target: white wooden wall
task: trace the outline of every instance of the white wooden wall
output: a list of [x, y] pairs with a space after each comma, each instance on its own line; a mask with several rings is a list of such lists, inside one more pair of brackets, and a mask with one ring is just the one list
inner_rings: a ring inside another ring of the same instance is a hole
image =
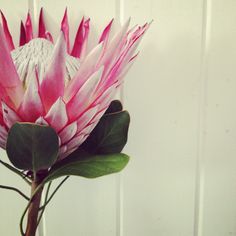
[[[236, 32], [236, 0], [70, 0], [20, 0], [0, 0], [0, 6], [9, 20], [11, 30], [14, 34], [14, 39], [19, 33], [19, 18], [24, 18], [28, 8], [37, 16], [42, 5], [45, 9], [51, 28], [56, 34], [57, 30], [53, 25], [60, 22], [64, 10], [67, 5], [74, 35], [77, 21], [84, 15], [90, 16], [95, 29], [101, 30], [113, 16], [121, 23], [131, 15], [133, 24], [154, 20], [141, 45], [141, 53], [137, 62], [128, 75], [122, 94], [125, 106], [131, 113], [132, 119], [128, 144], [124, 151], [132, 157], [129, 166], [121, 175], [113, 175], [94, 180], [88, 180], [81, 178], [71, 178], [55, 198], [46, 213], [46, 222], [43, 236], [188, 236], [236, 236]], [[18, 236], [18, 221], [25, 204], [24, 200], [18, 199], [15, 194], [0, 189], [0, 235]], [[23, 182], [0, 166], [0, 184], [15, 184], [27, 192]], [[2, 153], [1, 158], [5, 160], [6, 156]], [[99, 30], [94, 30], [94, 37]]]

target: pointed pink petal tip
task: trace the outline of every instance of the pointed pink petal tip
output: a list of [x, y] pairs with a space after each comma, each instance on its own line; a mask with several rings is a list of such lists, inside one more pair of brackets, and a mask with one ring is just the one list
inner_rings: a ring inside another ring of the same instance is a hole
[[13, 40], [11, 34], [9, 30], [7, 21], [2, 11], [0, 10], [2, 20], [2, 24], [5, 35], [8, 45], [9, 49], [12, 50], [15, 48], [14, 45]]
[[99, 40], [99, 43], [105, 40], [108, 36], [110, 32], [114, 19], [115, 18], [113, 18], [106, 27], [103, 32]]
[[84, 58], [87, 52], [87, 47], [88, 37], [90, 29], [90, 18], [86, 20], [84, 20], [84, 17], [83, 17], [79, 25], [76, 35], [73, 47], [71, 54], [73, 56], [82, 59]]
[[29, 12], [28, 12], [25, 24], [26, 41], [27, 42], [29, 42], [33, 37], [33, 30], [31, 16]]
[[38, 32], [38, 37], [41, 38], [46, 38], [45, 32], [46, 34], [46, 28], [44, 19], [44, 15], [43, 8], [41, 8], [40, 11], [39, 19]]
[[19, 45], [22, 46], [25, 44], [26, 44], [27, 40], [26, 36], [26, 32], [25, 27], [22, 21], [21, 20], [20, 31], [20, 36]]
[[64, 128], [68, 121], [68, 118], [66, 109], [66, 105], [61, 97], [60, 96], [54, 104], [53, 104], [45, 117], [45, 120], [58, 132], [63, 128]]
[[65, 11], [61, 24], [61, 30], [63, 31], [65, 38], [67, 46], [67, 51], [69, 54], [70, 50], [70, 46], [69, 31], [69, 25], [67, 11], [67, 6], [65, 10]]

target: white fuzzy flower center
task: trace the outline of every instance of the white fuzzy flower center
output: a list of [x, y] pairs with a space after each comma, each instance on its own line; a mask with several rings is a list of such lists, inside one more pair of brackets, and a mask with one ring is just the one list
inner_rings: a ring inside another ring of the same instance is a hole
[[[51, 58], [54, 46], [52, 43], [47, 40], [41, 38], [37, 38], [32, 40], [28, 43], [23, 46], [17, 48], [10, 53], [12, 57], [18, 73], [26, 88], [30, 78], [30, 76], [33, 71], [37, 67], [39, 74], [39, 80], [41, 81], [49, 63], [50, 58]], [[79, 64], [80, 64], [78, 59], [67, 54], [66, 59], [66, 75], [65, 82], [68, 82], [75, 74], [79, 68]]]

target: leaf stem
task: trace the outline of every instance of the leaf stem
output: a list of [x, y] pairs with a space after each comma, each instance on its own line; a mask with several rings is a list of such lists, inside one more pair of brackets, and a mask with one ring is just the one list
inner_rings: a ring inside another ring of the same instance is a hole
[[66, 176], [55, 189], [49, 198], [39, 210], [43, 210], [49, 203], [53, 197], [59, 189], [64, 182], [70, 177], [68, 176]]
[[1, 160], [0, 159], [0, 163], [13, 172], [23, 178], [23, 179], [27, 184], [31, 185], [31, 183], [27, 178], [29, 177], [17, 169], [5, 162]]
[[46, 207], [46, 205], [45, 205], [48, 199], [49, 192], [52, 182], [53, 181], [50, 181], [47, 187], [45, 198], [43, 206], [43, 208], [40, 207], [39, 210], [42, 210], [40, 214], [38, 219], [37, 226], [38, 226], [40, 222]]
[[27, 200], [29, 201], [31, 199], [28, 197], [22, 192], [18, 189], [14, 187], [4, 185], [0, 185], [0, 188], [5, 189], [11, 190], [16, 192], [26, 199]]

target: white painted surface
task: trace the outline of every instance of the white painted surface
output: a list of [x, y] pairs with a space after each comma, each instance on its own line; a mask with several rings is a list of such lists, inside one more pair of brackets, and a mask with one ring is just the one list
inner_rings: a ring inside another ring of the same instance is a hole
[[[132, 119], [128, 144], [124, 151], [132, 157], [129, 165], [122, 175], [109, 176], [95, 180], [88, 180], [81, 178], [71, 178], [55, 198], [46, 213], [46, 236], [53, 236], [116, 236], [223, 236], [236, 235], [236, 125], [235, 105], [236, 71], [235, 67], [236, 55], [236, 2], [232, 0], [195, 0], [102, 0], [98, 1], [74, 0], [40, 0], [35, 5], [30, 1], [30, 11], [38, 13], [41, 6], [45, 8], [47, 19], [53, 32], [57, 34], [62, 15], [67, 5], [73, 34], [82, 15], [90, 16], [94, 27], [93, 32], [94, 38], [112, 17], [116, 17], [118, 21], [123, 21], [132, 15], [132, 24], [155, 20], [142, 43], [139, 59], [127, 77], [124, 89], [124, 97], [125, 107], [130, 111]], [[1, 193], [0, 210], [0, 235], [18, 235], [18, 220], [24, 205], [24, 200], [16, 198], [15, 194], [0, 189]], [[24, 17], [27, 10], [27, 1], [0, 0], [0, 7], [9, 19], [10, 27], [14, 32], [14, 39], [19, 32], [19, 17]], [[0, 166], [0, 184], [15, 184], [27, 192], [23, 182]]]
[[[21, 215], [25, 207], [26, 201], [20, 197], [16, 193], [6, 190], [0, 189], [0, 235], [12, 236], [16, 236], [20, 235], [19, 232], [19, 224]], [[5, 16], [9, 19], [9, 27], [12, 33], [14, 41], [18, 43], [19, 41], [20, 19], [25, 20], [26, 15], [28, 7], [27, 0], [18, 1], [18, 0], [9, 1], [5, 1], [1, 0], [0, 3], [0, 9], [4, 12]], [[0, 185], [7, 185], [16, 186], [28, 195], [30, 192], [26, 183], [13, 173], [9, 173], [7, 169], [1, 165], [0, 168]], [[0, 159], [7, 162], [7, 158], [4, 151], [0, 149]]]
[[202, 225], [202, 235], [206, 236], [210, 235], [219, 236], [223, 236], [236, 235], [236, 207], [235, 203], [236, 199], [236, 125], [235, 101], [236, 93], [236, 24], [236, 2], [232, 0], [228, 0], [223, 2], [219, 0], [214, 0], [211, 4], [211, 23], [209, 52], [207, 68], [208, 68], [206, 85], [207, 87], [206, 102], [206, 121], [204, 158], [205, 174], [205, 193], [202, 205], [203, 210]]
[[202, 3], [203, 2], [186, 0], [176, 1], [167, 0], [163, 1], [148, 0], [144, 1], [125, 1], [124, 7], [125, 15], [134, 15], [134, 21], [141, 22], [151, 18], [155, 20], [143, 41], [140, 58], [126, 80], [125, 89], [125, 96], [126, 106], [132, 116], [129, 144], [126, 150], [132, 157], [130, 165], [124, 175], [124, 226], [123, 231], [124, 236], [137, 235], [186, 236], [193, 235], [194, 221], [194, 200], [198, 133], [199, 87], [200, 83], [199, 76], [201, 53]]

